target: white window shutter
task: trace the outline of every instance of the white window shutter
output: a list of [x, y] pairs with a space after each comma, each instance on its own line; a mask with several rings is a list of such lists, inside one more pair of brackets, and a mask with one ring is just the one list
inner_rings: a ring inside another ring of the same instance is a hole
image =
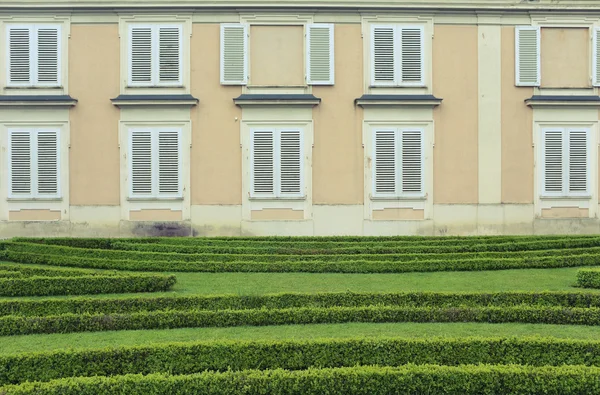
[[588, 134], [586, 130], [568, 130], [568, 141], [569, 147], [568, 152], [569, 158], [568, 162], [569, 168], [568, 176], [569, 178], [568, 193], [585, 194], [588, 190]]
[[37, 134], [37, 156], [36, 160], [37, 168], [37, 194], [41, 197], [54, 197], [59, 195], [59, 140], [58, 133], [54, 131], [39, 131]]
[[307, 54], [306, 58], [307, 82], [310, 85], [334, 85], [334, 71], [335, 67], [334, 58], [334, 24], [312, 24], [307, 26]]
[[593, 86], [600, 86], [600, 28], [595, 28], [593, 31], [593, 72], [592, 70], [593, 76]]
[[8, 27], [8, 83], [11, 85], [28, 85], [32, 83], [31, 56], [32, 40], [33, 32], [31, 28], [14, 26], [16, 27]]
[[181, 51], [182, 47], [182, 30], [180, 26], [160, 26], [158, 30], [158, 80], [160, 84], [178, 85], [182, 84], [182, 55]]
[[275, 143], [275, 134], [273, 130], [256, 130], [252, 132], [252, 186], [253, 194], [267, 194], [271, 195], [275, 193], [275, 173], [274, 169], [275, 163], [274, 159]]
[[152, 196], [153, 190], [153, 174], [152, 170], [153, 166], [152, 153], [152, 133], [149, 131], [130, 131], [130, 168], [131, 196]]
[[221, 84], [228, 85], [243, 85], [247, 84], [248, 78], [248, 36], [247, 25], [239, 24], [221, 24], [221, 43], [220, 60]]
[[170, 131], [158, 131], [158, 194], [164, 196], [181, 196], [181, 160], [180, 137], [180, 132], [175, 130]]
[[9, 190], [10, 196], [16, 197], [23, 196], [31, 196], [33, 192], [32, 186], [33, 182], [32, 177], [32, 134], [27, 131], [9, 131], [10, 143], [9, 144], [10, 151], [9, 162], [10, 168], [10, 172], [9, 176], [10, 186]]
[[386, 84], [390, 85], [394, 84], [396, 79], [395, 73], [395, 45], [396, 29], [392, 26], [378, 26], [374, 25], [372, 29], [372, 57], [373, 61], [372, 68], [372, 80], [373, 84]]
[[302, 195], [302, 138], [300, 130], [282, 130], [280, 133], [280, 153], [279, 157], [280, 179], [280, 191], [281, 195]]
[[401, 137], [401, 168], [402, 194], [423, 194], [423, 132], [419, 130], [403, 130]]
[[516, 86], [540, 86], [540, 31], [539, 27], [527, 26], [519, 26], [515, 28], [516, 68]]
[[396, 130], [392, 129], [388, 130], [379, 130], [375, 131], [375, 135], [374, 142], [375, 148], [374, 152], [375, 156], [374, 165], [374, 183], [375, 195], [395, 195], [397, 190], [398, 171], [396, 167], [397, 163], [397, 153]]
[[401, 30], [401, 82], [409, 84], [423, 84], [423, 43], [424, 31], [422, 27], [407, 27], [399, 29]]
[[129, 68], [130, 80], [130, 84], [134, 86], [137, 85], [148, 85], [152, 84], [152, 35], [152, 28], [147, 26], [130, 26], [130, 49], [129, 58], [130, 64]]
[[60, 84], [60, 28], [56, 27], [39, 27], [37, 30], [37, 81], [40, 85], [55, 86]]
[[559, 194], [563, 192], [563, 130], [547, 130], [543, 132], [544, 154], [544, 176], [543, 180], [544, 184], [544, 193], [551, 194]]

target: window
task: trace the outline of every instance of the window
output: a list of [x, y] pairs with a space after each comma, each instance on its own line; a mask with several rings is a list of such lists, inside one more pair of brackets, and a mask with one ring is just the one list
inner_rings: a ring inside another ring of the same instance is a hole
[[21, 87], [35, 86], [40, 87], [60, 87], [61, 62], [60, 58], [61, 54], [61, 29], [59, 25], [8, 25], [7, 30], [7, 68], [8, 76], [7, 80], [8, 86]]
[[252, 129], [251, 134], [251, 171], [252, 197], [303, 197], [303, 154], [302, 143], [303, 138], [301, 130], [297, 129]]
[[8, 155], [9, 179], [9, 198], [60, 198], [59, 179], [59, 133], [55, 130], [26, 130], [16, 129], [9, 131], [9, 151]]
[[135, 198], [182, 198], [181, 177], [182, 162], [181, 147], [181, 130], [173, 128], [158, 128], [156, 129], [136, 129], [130, 130], [129, 149], [129, 163], [130, 197]]
[[574, 128], [549, 128], [542, 130], [542, 180], [543, 186], [542, 190], [544, 196], [573, 197], [590, 195], [589, 184], [589, 159], [590, 155], [589, 138], [590, 130]]
[[384, 25], [373, 25], [371, 33], [372, 77], [372, 85], [377, 86], [424, 86], [424, 26]]
[[307, 41], [306, 46], [307, 50], [306, 59], [306, 65], [307, 83], [310, 85], [334, 85], [334, 25], [330, 24], [312, 24], [307, 26]]
[[129, 28], [129, 85], [133, 87], [166, 86], [183, 86], [182, 77], [182, 25], [142, 25], [132, 24]]
[[593, 31], [593, 86], [600, 86], [600, 28], [594, 28]]
[[424, 174], [423, 170], [424, 158], [423, 130], [414, 128], [383, 128], [374, 130], [374, 154], [373, 181], [374, 197], [422, 197], [424, 193], [423, 184]]
[[515, 28], [515, 46], [516, 52], [515, 56], [516, 62], [516, 86], [539, 86], [541, 78], [540, 74], [540, 28], [533, 26], [519, 26]]

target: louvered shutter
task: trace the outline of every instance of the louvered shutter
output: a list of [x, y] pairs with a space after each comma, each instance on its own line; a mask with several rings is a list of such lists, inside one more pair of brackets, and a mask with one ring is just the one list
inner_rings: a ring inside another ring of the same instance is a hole
[[600, 28], [595, 28], [593, 32], [593, 84], [596, 86], [600, 86]]
[[158, 32], [158, 63], [159, 83], [164, 84], [175, 85], [182, 84], [181, 65], [181, 48], [182, 36], [181, 27], [177, 26], [169, 26], [167, 27], [159, 27]]
[[158, 194], [164, 196], [181, 196], [181, 170], [180, 135], [179, 131], [158, 131]]
[[405, 28], [401, 28], [401, 82], [404, 84], [423, 84], [423, 28], [419, 27], [407, 27]]
[[129, 71], [130, 75], [130, 85], [152, 85], [152, 28], [147, 26], [130, 26], [130, 67]]
[[280, 148], [279, 152], [280, 176], [280, 191], [281, 195], [300, 195], [302, 191], [302, 138], [300, 130], [282, 130], [280, 133]]
[[8, 27], [8, 83], [11, 85], [28, 85], [32, 83], [31, 56], [31, 48], [32, 44], [31, 40], [33, 33], [32, 28], [20, 27]]
[[423, 133], [419, 130], [405, 130], [401, 132], [401, 168], [402, 194], [422, 194], [423, 190]]
[[220, 55], [221, 84], [238, 85], [243, 85], [247, 83], [248, 77], [248, 63], [247, 38], [248, 34], [246, 25], [238, 24], [221, 24], [221, 57]]
[[143, 197], [152, 196], [153, 190], [152, 186], [153, 182], [152, 171], [153, 166], [152, 153], [152, 133], [149, 131], [130, 131], [130, 169], [131, 191], [131, 195]]
[[10, 162], [10, 186], [9, 190], [11, 196], [16, 197], [20, 196], [25, 197], [32, 195], [32, 133], [25, 131], [12, 131], [9, 133], [10, 139], [10, 154], [9, 158]]
[[334, 70], [335, 66], [334, 59], [334, 25], [330, 24], [313, 24], [307, 26], [307, 62], [306, 66], [307, 74], [307, 83], [311, 85], [334, 85]]
[[568, 136], [569, 148], [568, 152], [569, 158], [569, 173], [568, 171], [569, 180], [568, 193], [585, 194], [588, 190], [588, 148], [588, 133], [584, 130], [567, 130]]
[[37, 81], [39, 85], [54, 86], [59, 85], [60, 69], [60, 60], [59, 56], [60, 40], [60, 29], [57, 27], [39, 27], [37, 30]]
[[538, 27], [524, 26], [516, 27], [515, 34], [516, 38], [516, 85], [521, 86], [540, 86], [540, 30]]
[[253, 194], [262, 194], [273, 195], [275, 191], [274, 153], [275, 149], [275, 134], [273, 130], [256, 130], [252, 132], [252, 186]]
[[544, 152], [544, 192], [548, 194], [561, 194], [563, 191], [563, 130], [547, 130], [543, 132]]
[[398, 175], [398, 171], [396, 166], [397, 162], [397, 154], [396, 131], [392, 129], [388, 130], [379, 130], [375, 131], [375, 136], [374, 140], [375, 150], [374, 183], [375, 195], [395, 195]]
[[37, 155], [36, 159], [37, 171], [37, 195], [41, 197], [54, 197], [59, 195], [59, 148], [58, 133], [54, 131], [39, 131], [37, 134]]
[[372, 34], [373, 76], [373, 84], [383, 84], [392, 85], [395, 81], [395, 44], [396, 28], [389, 26], [373, 26]]

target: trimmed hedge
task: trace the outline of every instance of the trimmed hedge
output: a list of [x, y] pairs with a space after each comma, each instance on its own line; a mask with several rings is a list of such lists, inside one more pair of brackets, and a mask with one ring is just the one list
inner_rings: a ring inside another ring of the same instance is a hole
[[583, 269], [578, 271], [577, 276], [577, 286], [587, 288], [600, 288], [600, 270], [596, 269]]
[[101, 271], [85, 269], [73, 269], [57, 268], [49, 266], [45, 267], [37, 267], [29, 265], [24, 265], [22, 264], [16, 265], [0, 263], [0, 272], [17, 273], [24, 277], [40, 276], [47, 277], [73, 277], [90, 276], [99, 275], [116, 274], [119, 272], [113, 271]]
[[260, 295], [221, 295], [199, 296], [154, 297], [108, 298], [83, 298], [20, 300], [8, 300], [0, 301], [0, 316], [14, 315], [23, 316], [37, 316], [70, 314], [105, 314], [168, 310], [213, 310], [280, 309], [304, 307], [316, 307], [320, 308], [337, 307], [390, 306], [423, 307], [498, 307], [509, 306], [576, 307], [581, 308], [600, 307], [600, 293], [542, 292], [455, 293], [419, 292], [391, 293], [367, 293], [339, 292], [337, 293], [287, 293]]
[[315, 369], [292, 371], [279, 369], [262, 371], [254, 370], [219, 372], [206, 372], [190, 375], [173, 376], [163, 374], [85, 377], [61, 379], [45, 383], [34, 382], [0, 388], [0, 393], [7, 395], [94, 395], [123, 394], [134, 395], [193, 394], [296, 394], [300, 395], [319, 394], [364, 394], [373, 395], [402, 393], [497, 394], [593, 394], [600, 393], [600, 369], [595, 367], [570, 366], [552, 367], [537, 367], [514, 365], [467, 365], [459, 366], [411, 365], [399, 367], [382, 367], [374, 366]]
[[477, 364], [514, 364], [538, 366], [582, 365], [600, 366], [600, 342], [534, 338], [529, 339], [507, 338], [405, 339], [385, 338], [381, 339], [357, 339], [302, 341], [208, 342], [179, 343], [76, 351], [71, 350], [0, 356], [0, 385], [17, 384], [27, 381], [45, 381], [76, 376], [106, 376], [132, 374], [170, 373], [175, 375], [198, 373], [206, 370], [219, 371], [254, 369], [276, 369], [301, 370], [313, 367], [324, 368], [347, 367], [363, 365], [399, 366], [411, 363], [416, 364], [458, 365]]
[[0, 336], [21, 335], [40, 333], [60, 333], [93, 331], [159, 329], [198, 327], [222, 327], [336, 323], [359, 322], [377, 323], [392, 322], [472, 322], [505, 323], [511, 322], [528, 323], [582, 325], [600, 325], [600, 308], [533, 307], [525, 306], [497, 307], [419, 307], [368, 306], [362, 307], [301, 308], [275, 309], [221, 310], [217, 311], [199, 310], [141, 312], [128, 314], [68, 314], [49, 316], [0, 316]]

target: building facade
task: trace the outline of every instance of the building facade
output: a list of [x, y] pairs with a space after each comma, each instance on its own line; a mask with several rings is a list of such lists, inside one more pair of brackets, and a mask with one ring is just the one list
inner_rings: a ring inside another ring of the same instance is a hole
[[599, 206], [600, 0], [529, 1], [507, 0], [335, 0], [313, 1], [217, 0], [209, 2], [194, 0], [0, 0], [0, 236], [317, 235], [600, 233]]

